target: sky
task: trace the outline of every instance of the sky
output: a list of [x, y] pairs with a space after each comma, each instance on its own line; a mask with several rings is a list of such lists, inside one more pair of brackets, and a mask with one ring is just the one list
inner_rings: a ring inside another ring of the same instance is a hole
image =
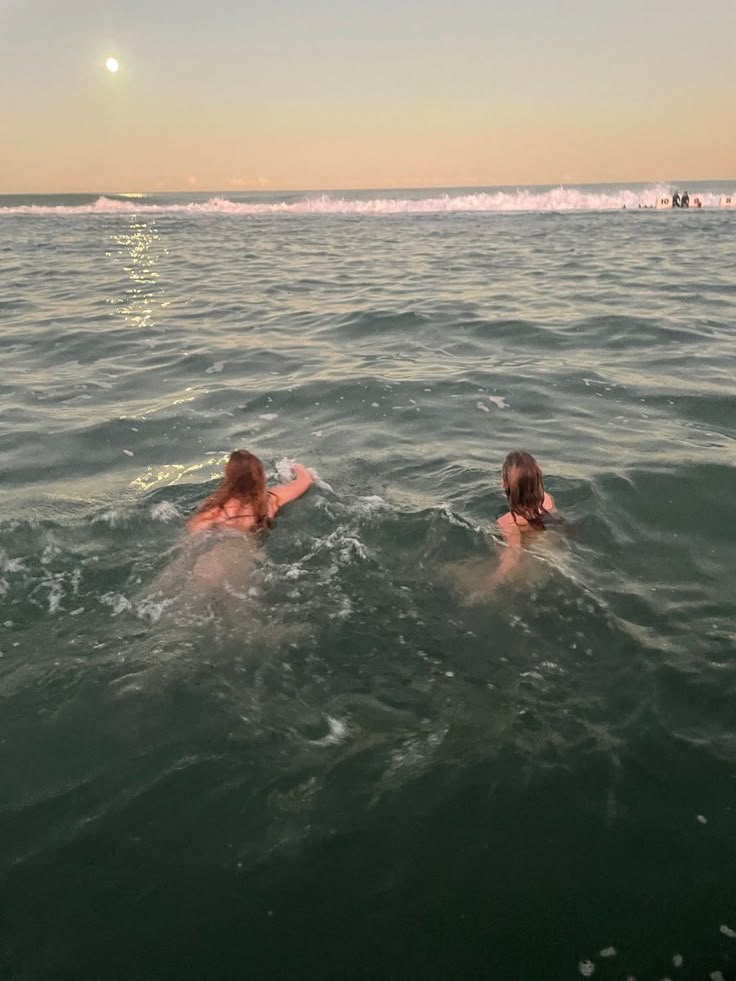
[[[368, 188], [508, 185], [736, 178], [736, 2], [729, 0], [515, 0], [208, 0], [0, 0], [0, 193]], [[114, 76], [104, 68], [107, 56], [117, 57], [121, 69]]]

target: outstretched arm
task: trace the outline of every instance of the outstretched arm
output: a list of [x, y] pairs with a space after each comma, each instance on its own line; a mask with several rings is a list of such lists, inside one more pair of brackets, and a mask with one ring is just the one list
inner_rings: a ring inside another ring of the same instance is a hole
[[293, 468], [296, 477], [290, 482], [271, 488], [270, 493], [275, 496], [279, 507], [298, 498], [304, 494], [313, 483], [313, 478], [307, 469], [300, 464], [294, 464]]

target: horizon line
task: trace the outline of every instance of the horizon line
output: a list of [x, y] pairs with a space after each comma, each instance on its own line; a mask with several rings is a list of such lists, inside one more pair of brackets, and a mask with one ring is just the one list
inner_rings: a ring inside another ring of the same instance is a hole
[[283, 193], [300, 193], [374, 191], [475, 190], [512, 188], [569, 187], [588, 187], [606, 185], [662, 184], [669, 185], [683, 185], [689, 183], [711, 183], [719, 181], [736, 181], [735, 177], [647, 178], [632, 180], [567, 180], [527, 183], [517, 182], [509, 183], [437, 184], [351, 185], [331, 187], [323, 186], [277, 186], [271, 187], [255, 186], [251, 188], [221, 187], [197, 187], [190, 184], [179, 187], [153, 190], [129, 189], [124, 191], [107, 189], [71, 190], [0, 190], [0, 197], [17, 196], [97, 195], [103, 197], [107, 195], [123, 196], [195, 193], [200, 194], [246, 194], [267, 195]]

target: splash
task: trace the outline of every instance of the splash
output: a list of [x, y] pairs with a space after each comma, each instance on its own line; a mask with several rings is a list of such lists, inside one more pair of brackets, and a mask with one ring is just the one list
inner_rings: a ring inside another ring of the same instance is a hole
[[[625, 187], [602, 190], [564, 186], [548, 189], [528, 188], [465, 192], [446, 192], [409, 197], [382, 195], [371, 197], [341, 196], [333, 193], [307, 194], [291, 200], [271, 201], [239, 201], [216, 195], [205, 201], [178, 202], [156, 202], [149, 199], [120, 199], [102, 196], [95, 201], [77, 205], [28, 204], [0, 207], [0, 216], [16, 215], [47, 216], [80, 215], [124, 216], [152, 214], [209, 215], [339, 214], [354, 215], [386, 215], [455, 213], [603, 211], [652, 207], [658, 197], [671, 193], [665, 184], [637, 188]], [[698, 193], [704, 207], [718, 207], [721, 193]]]

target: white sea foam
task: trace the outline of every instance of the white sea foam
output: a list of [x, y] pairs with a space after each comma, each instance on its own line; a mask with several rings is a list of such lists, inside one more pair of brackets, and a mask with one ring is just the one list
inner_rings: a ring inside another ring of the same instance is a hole
[[[372, 197], [344, 197], [339, 194], [305, 194], [297, 199], [271, 202], [234, 201], [222, 196], [214, 196], [205, 201], [154, 203], [147, 199], [119, 200], [102, 196], [92, 203], [77, 205], [43, 205], [35, 204], [0, 207], [0, 215], [107, 215], [170, 214], [201, 215], [325, 214], [377, 215], [472, 212], [493, 212], [600, 211], [653, 206], [658, 197], [670, 193], [671, 188], [664, 185], [652, 185], [648, 187], [603, 189], [561, 186], [545, 190], [531, 187], [522, 187], [512, 190], [426, 192], [424, 197], [407, 197], [376, 194]], [[725, 187], [719, 192], [696, 193], [705, 207], [717, 207], [722, 193], [731, 193], [733, 189]]]
[[443, 502], [432, 509], [437, 511], [451, 524], [457, 527], [466, 528], [470, 528], [477, 532], [481, 532], [480, 526], [456, 515], [447, 503]]
[[159, 601], [155, 601], [149, 598], [145, 598], [136, 603], [135, 612], [139, 619], [146, 620], [152, 623], [157, 623], [160, 619], [167, 607], [171, 606], [174, 601], [173, 599], [163, 599]]
[[150, 510], [151, 517], [155, 520], [167, 523], [179, 520], [181, 519], [181, 513], [173, 503], [168, 501], [162, 501], [152, 506]]
[[313, 745], [324, 746], [334, 745], [338, 744], [344, 740], [348, 734], [348, 726], [344, 721], [327, 715], [327, 720], [329, 731], [325, 736], [320, 739], [311, 741]]
[[41, 559], [41, 563], [44, 565], [48, 565], [62, 550], [51, 534], [49, 534], [47, 543], [44, 548]]
[[125, 519], [125, 513], [121, 510], [113, 508], [96, 516], [92, 519], [92, 523], [100, 523], [107, 524], [111, 527], [118, 527]]
[[13, 573], [16, 572], [23, 571], [25, 567], [22, 559], [19, 558], [11, 559], [4, 550], [0, 549], [0, 571]]
[[62, 581], [60, 577], [56, 576], [44, 581], [43, 584], [48, 586], [48, 611], [52, 614], [56, 613], [60, 608], [64, 593]]
[[315, 468], [308, 468], [308, 470], [313, 479], [315, 485], [321, 490], [334, 494], [334, 490], [332, 486], [321, 478]]
[[279, 479], [286, 483], [291, 481], [294, 476], [293, 469], [294, 461], [286, 457], [284, 457], [276, 462], [275, 466]]
[[100, 602], [112, 609], [113, 617], [131, 609], [132, 604], [123, 594], [110, 592], [103, 594], [100, 598]]

